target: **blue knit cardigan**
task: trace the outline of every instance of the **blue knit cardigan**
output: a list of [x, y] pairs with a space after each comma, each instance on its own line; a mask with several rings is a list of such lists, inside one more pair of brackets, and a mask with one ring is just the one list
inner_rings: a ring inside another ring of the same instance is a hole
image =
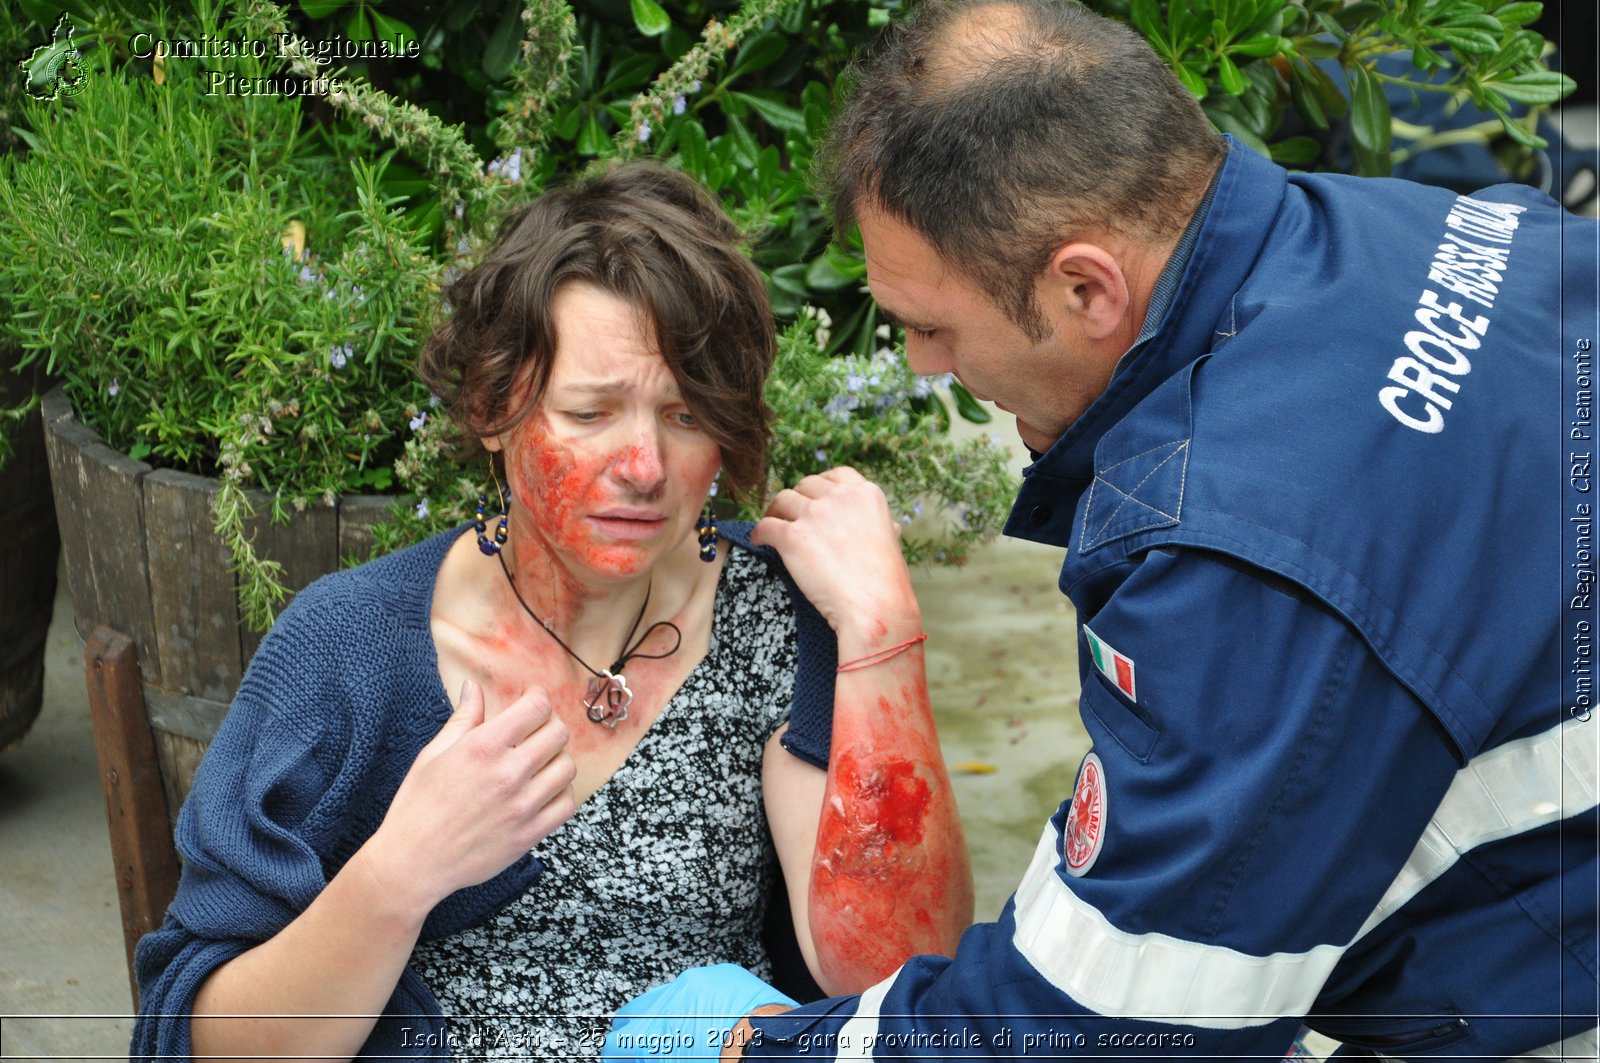
[[[131, 1058], [185, 1058], [191, 1053], [189, 1016], [200, 983], [220, 965], [274, 935], [305, 909], [379, 825], [412, 761], [453, 711], [440, 679], [429, 623], [434, 582], [457, 529], [364, 565], [323, 577], [296, 596], [255, 654], [228, 713], [200, 767], [178, 822], [176, 841], [184, 863], [180, 886], [162, 927], [141, 939], [135, 956], [142, 1008], [134, 1029]], [[751, 545], [748, 522], [724, 522], [722, 536], [761, 557], [781, 575], [792, 594], [799, 650], [794, 699], [784, 748], [814, 765], [826, 767], [831, 729], [837, 642], [825, 621], [798, 591], [772, 549]], [[436, 1001], [408, 966], [364, 1048], [362, 1058], [400, 1058], [418, 1055], [444, 1026]], [[437, 939], [481, 922], [529, 888], [543, 870], [529, 853], [488, 882], [453, 893], [428, 914], [422, 939]], [[787, 904], [772, 904], [781, 924]]]

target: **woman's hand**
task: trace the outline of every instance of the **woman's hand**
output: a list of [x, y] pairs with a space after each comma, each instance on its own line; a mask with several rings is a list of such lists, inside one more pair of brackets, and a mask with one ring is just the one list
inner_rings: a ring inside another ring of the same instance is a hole
[[543, 689], [534, 687], [486, 721], [482, 688], [470, 680], [464, 684], [459, 706], [434, 739], [422, 749], [400, 786], [379, 829], [366, 845], [369, 870], [383, 881], [384, 888], [408, 897], [424, 914], [455, 890], [481, 883], [498, 874], [573, 815], [575, 764], [567, 750], [568, 734]]
[[350, 1059], [359, 1051], [404, 970], [428, 913], [451, 892], [493, 878], [574, 813], [572, 757], [566, 752], [567, 736], [543, 689], [532, 689], [486, 722], [482, 689], [468, 680], [455, 713], [417, 757], [400, 786], [381, 825], [301, 914], [270, 939], [235, 957], [208, 976], [196, 996], [192, 1029], [195, 1058], [277, 1057]]
[[891, 514], [882, 490], [851, 467], [839, 467], [806, 478], [777, 494], [751, 536], [755, 542], [775, 547], [802, 592], [840, 636], [842, 655], [861, 641], [871, 644], [881, 638], [884, 629], [920, 625], [920, 614], [899, 545], [900, 527]]

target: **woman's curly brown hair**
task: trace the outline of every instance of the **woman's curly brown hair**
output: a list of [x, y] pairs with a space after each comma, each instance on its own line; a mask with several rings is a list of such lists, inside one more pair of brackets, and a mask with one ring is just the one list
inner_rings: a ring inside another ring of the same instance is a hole
[[763, 388], [775, 356], [775, 336], [765, 284], [740, 247], [736, 230], [719, 205], [688, 176], [655, 163], [636, 162], [543, 194], [506, 218], [483, 260], [444, 290], [449, 312], [423, 347], [419, 372], [475, 452], [479, 437], [497, 435], [515, 426], [535, 408], [547, 384], [558, 340], [550, 308], [557, 290], [568, 282], [585, 282], [639, 307], [691, 413], [720, 448], [726, 486], [737, 496], [759, 495], [765, 485], [766, 451], [772, 430]]

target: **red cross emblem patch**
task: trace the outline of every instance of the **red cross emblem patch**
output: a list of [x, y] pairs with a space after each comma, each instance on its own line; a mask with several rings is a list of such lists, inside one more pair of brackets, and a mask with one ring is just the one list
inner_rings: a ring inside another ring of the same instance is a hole
[[1103, 767], [1097, 755], [1091, 751], [1085, 758], [1079, 772], [1063, 833], [1063, 855], [1066, 873], [1079, 878], [1089, 871], [1099, 854], [1104, 837], [1107, 811], [1107, 793]]

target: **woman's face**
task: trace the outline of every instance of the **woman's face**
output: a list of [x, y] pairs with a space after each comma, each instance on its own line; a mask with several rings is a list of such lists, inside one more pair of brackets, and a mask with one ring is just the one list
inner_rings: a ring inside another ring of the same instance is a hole
[[547, 387], [538, 407], [512, 432], [484, 443], [494, 449], [504, 446], [514, 528], [521, 520], [575, 575], [586, 571], [602, 578], [626, 578], [644, 573], [691, 534], [720, 464], [719, 448], [699, 426], [634, 305], [585, 283], [571, 282], [558, 289], [551, 308], [558, 341]]

